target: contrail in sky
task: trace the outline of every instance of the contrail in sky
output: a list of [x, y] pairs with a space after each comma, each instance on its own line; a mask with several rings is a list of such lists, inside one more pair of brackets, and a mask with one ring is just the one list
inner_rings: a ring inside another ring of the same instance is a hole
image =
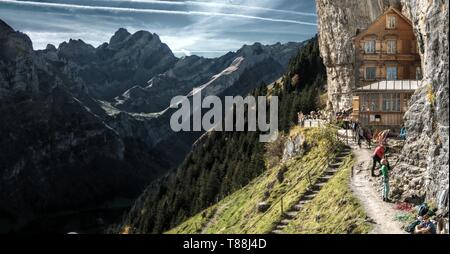
[[70, 9], [87, 10], [92, 10], [112, 12], [135, 13], [152, 13], [161, 14], [184, 15], [211, 16], [216, 16], [236, 18], [240, 18], [257, 20], [273, 22], [277, 22], [297, 24], [304, 25], [313, 26], [317, 26], [317, 23], [306, 22], [295, 20], [289, 19], [285, 19], [269, 18], [257, 16], [241, 14], [225, 13], [215, 12], [193, 11], [164, 10], [154, 9], [143, 9], [131, 8], [115, 7], [93, 6], [70, 4], [54, 3], [50, 3], [30, 1], [0, 0], [0, 3], [4, 3], [19, 6], [31, 6], [53, 8], [58, 8], [72, 10]]

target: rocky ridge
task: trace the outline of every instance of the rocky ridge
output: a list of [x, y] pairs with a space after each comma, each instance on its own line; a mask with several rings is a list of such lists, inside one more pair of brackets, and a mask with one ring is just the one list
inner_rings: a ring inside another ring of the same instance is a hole
[[[0, 19], [0, 112], [1, 149], [0, 161], [0, 231], [5, 232], [18, 232], [31, 221], [38, 221], [41, 215], [51, 216], [62, 211], [76, 212], [89, 208], [108, 208], [109, 204], [118, 202], [124, 207], [141, 192], [148, 183], [176, 165], [176, 161], [182, 160], [197, 136], [172, 132], [169, 127], [170, 110], [166, 110], [172, 96], [186, 94], [195, 86], [209, 84], [204, 93], [245, 93], [264, 82], [270, 82], [278, 78], [285, 70], [290, 55], [295, 55], [301, 44], [294, 43], [290, 44], [265, 46], [258, 44], [246, 46], [238, 52], [232, 52], [218, 59], [210, 59], [194, 56], [178, 59], [156, 35], [142, 30], [132, 34], [120, 28], [109, 41], [96, 48], [80, 40], [71, 40], [62, 43], [57, 47], [49, 44], [45, 50], [33, 50], [31, 40], [24, 34], [16, 31]], [[226, 72], [240, 56], [245, 56], [245, 64], [239, 65], [231, 72]], [[269, 75], [257, 72], [260, 66], [272, 71]], [[129, 98], [126, 104], [118, 104], [119, 98]], [[48, 227], [44, 230], [63, 230]], [[166, 150], [171, 150], [171, 157], [166, 154]]]

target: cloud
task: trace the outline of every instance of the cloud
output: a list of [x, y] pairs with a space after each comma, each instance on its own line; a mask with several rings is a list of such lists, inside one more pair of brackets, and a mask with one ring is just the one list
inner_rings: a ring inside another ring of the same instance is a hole
[[185, 49], [181, 49], [180, 51], [185, 55], [187, 56], [191, 56], [192, 55], [191, 52]]
[[[216, 57], [231, 51], [236, 51], [244, 44], [252, 44], [257, 41], [266, 44], [272, 44], [277, 42], [300, 41], [311, 38], [317, 31], [317, 17], [310, 15], [298, 15], [298, 12], [315, 13], [315, 0], [256, 0], [235, 0], [231, 1], [219, 0], [199, 0], [198, 2], [177, 0], [167, 1], [142, 0], [138, 1], [126, 0], [61, 0], [30, 0], [22, 1], [0, 0], [0, 18], [8, 23], [13, 27], [28, 34], [32, 40], [34, 47], [39, 49], [44, 48], [49, 43], [57, 45], [68, 39], [80, 39], [95, 46], [108, 42], [110, 38], [118, 28], [122, 27], [133, 33], [139, 30], [145, 30], [158, 34], [163, 42], [167, 44], [177, 56], [192, 54], [208, 57]], [[312, 25], [297, 24], [300, 22], [306, 22]]]
[[94, 6], [71, 4], [56, 3], [52, 3], [29, 1], [1, 0], [0, 2], [8, 4], [16, 5], [53, 8], [57, 8], [69, 10], [90, 10], [111, 12], [116, 13], [120, 12], [133, 13], [162, 14], [183, 15], [191, 15], [208, 16], [221, 17], [238, 18], [258, 20], [263, 21], [276, 22], [289, 23], [303, 25], [313, 26], [317, 26], [316, 23], [300, 21], [291, 19], [282, 19], [248, 15], [243, 14], [214, 12], [192, 11], [165, 10], [157, 9], [142, 9], [130, 8], [116, 7]]
[[220, 7], [238, 10], [250, 10], [280, 13], [298, 15], [311, 16], [315, 17], [318, 14], [311, 12], [302, 12], [289, 10], [285, 10], [256, 6], [227, 3], [208, 2], [202, 1], [171, 1], [149, 0], [98, 0], [101, 1], [107, 1], [129, 3], [138, 3], [161, 4], [168, 5], [185, 6], [189, 6], [212, 7]]

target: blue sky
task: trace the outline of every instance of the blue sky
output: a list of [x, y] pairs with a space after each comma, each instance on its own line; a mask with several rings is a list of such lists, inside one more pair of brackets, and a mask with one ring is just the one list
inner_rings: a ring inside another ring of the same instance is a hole
[[0, 17], [16, 29], [26, 33], [31, 37], [35, 49], [44, 48], [49, 42], [56, 45], [69, 39], [81, 39], [95, 46], [108, 41], [118, 28], [123, 27], [132, 32], [140, 30], [147, 30], [160, 35], [162, 41], [168, 44], [171, 49], [179, 56], [193, 54], [211, 57], [222, 55], [229, 51], [235, 51], [245, 44], [252, 44], [257, 41], [266, 44], [272, 44], [277, 42], [302, 41], [313, 36], [317, 30], [317, 20], [314, 0], [168, 0], [28, 0], [0, 0]]

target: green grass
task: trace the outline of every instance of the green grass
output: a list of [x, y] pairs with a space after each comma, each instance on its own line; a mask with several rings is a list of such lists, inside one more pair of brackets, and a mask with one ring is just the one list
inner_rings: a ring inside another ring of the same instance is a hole
[[[180, 225], [167, 232], [172, 234], [181, 233], [185, 234], [206, 233], [266, 233], [273, 229], [275, 223], [281, 218], [280, 199], [283, 195], [283, 205], [285, 209], [295, 204], [301, 196], [306, 190], [308, 183], [306, 175], [306, 170], [310, 170], [310, 175], [313, 182], [325, 171], [324, 159], [330, 156], [335, 156], [337, 152], [332, 148], [340, 145], [334, 138], [332, 129], [319, 129], [303, 131], [307, 141], [312, 147], [308, 153], [301, 157], [294, 158], [285, 164], [287, 170], [284, 175], [284, 181], [280, 183], [277, 179], [277, 174], [283, 165], [278, 165], [268, 170], [260, 176], [255, 179], [246, 186], [225, 198], [215, 205], [192, 217]], [[265, 213], [258, 212], [257, 207], [258, 203], [263, 201], [267, 202], [270, 206], [269, 210]]]
[[344, 162], [335, 176], [325, 185], [314, 199], [304, 207], [293, 221], [283, 230], [287, 233], [308, 234], [359, 234], [368, 233], [371, 229], [371, 225], [365, 221], [366, 215], [363, 209], [357, 200], [353, 195], [350, 189], [349, 185], [351, 169], [354, 163], [351, 154]]

